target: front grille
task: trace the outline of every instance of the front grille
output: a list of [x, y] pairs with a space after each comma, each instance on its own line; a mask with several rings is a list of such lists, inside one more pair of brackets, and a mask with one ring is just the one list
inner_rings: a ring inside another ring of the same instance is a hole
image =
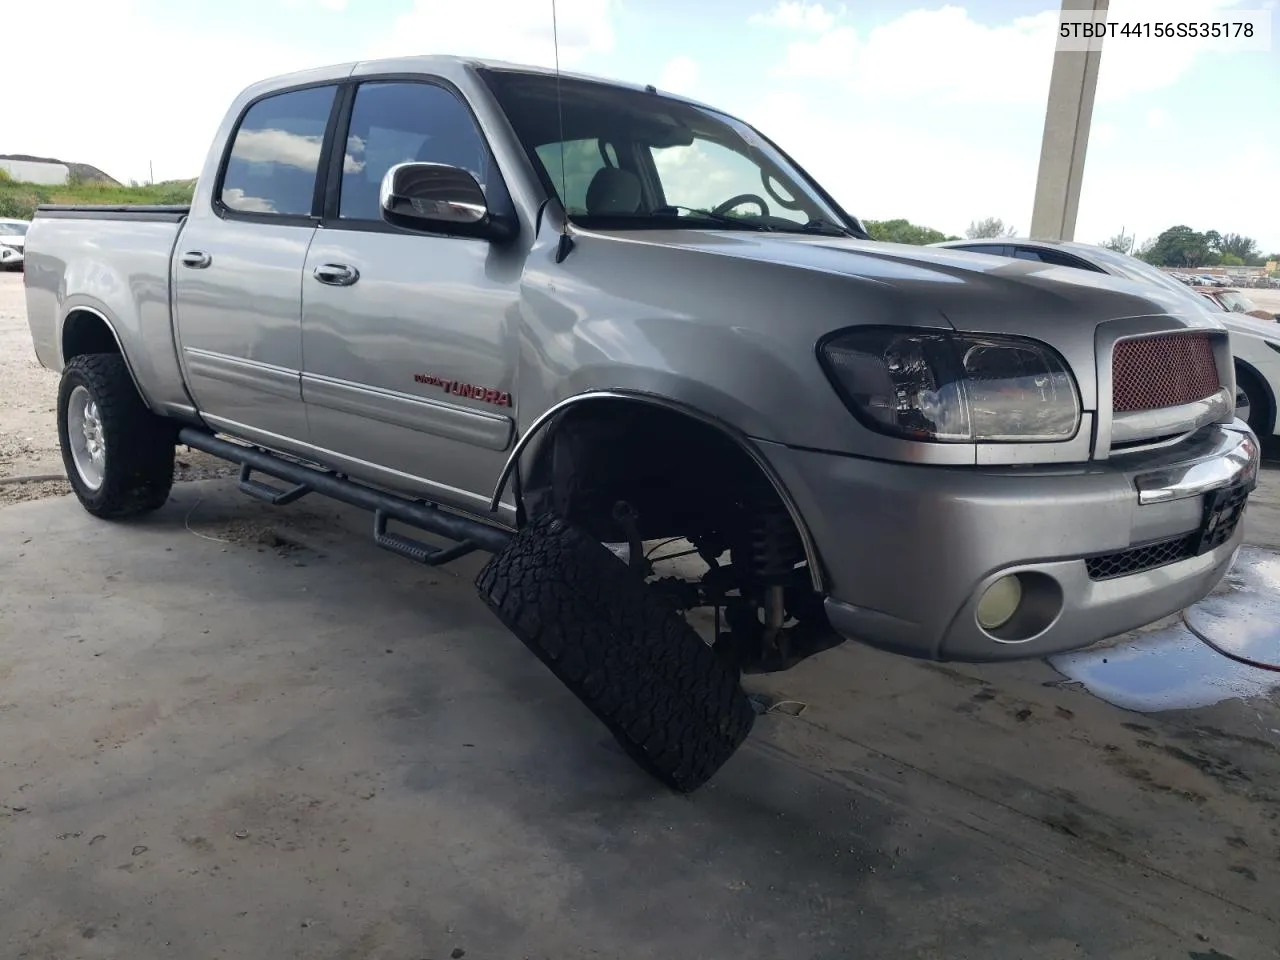
[[1193, 557], [1198, 534], [1193, 534], [1104, 555], [1088, 558], [1086, 562], [1089, 577], [1093, 580], [1105, 580], [1150, 570]]
[[1121, 341], [1115, 344], [1112, 361], [1112, 399], [1114, 412], [1118, 413], [1156, 409], [1181, 405], [1209, 397], [1219, 390], [1220, 383], [1213, 345], [1209, 335], [1197, 332], [1160, 335]]

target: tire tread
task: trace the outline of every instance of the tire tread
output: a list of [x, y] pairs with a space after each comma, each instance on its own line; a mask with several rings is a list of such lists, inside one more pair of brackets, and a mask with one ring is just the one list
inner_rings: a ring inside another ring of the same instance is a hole
[[[63, 372], [58, 395], [58, 431], [65, 471], [78, 499], [89, 513], [103, 519], [126, 519], [154, 511], [168, 501], [174, 474], [175, 433], [171, 424], [149, 411], [140, 398], [121, 354], [82, 354], [69, 361]], [[97, 402], [107, 447], [107, 459], [102, 484], [94, 491], [82, 483], [72, 457], [67, 434], [67, 402], [74, 387], [84, 385]]]
[[677, 792], [689, 792], [704, 784], [728, 759], [749, 734], [756, 715], [734, 672], [672, 608], [601, 544], [554, 514], [543, 514], [520, 531], [503, 552], [494, 556], [476, 578], [478, 592], [497, 617], [604, 723], [627, 753], [652, 775]]

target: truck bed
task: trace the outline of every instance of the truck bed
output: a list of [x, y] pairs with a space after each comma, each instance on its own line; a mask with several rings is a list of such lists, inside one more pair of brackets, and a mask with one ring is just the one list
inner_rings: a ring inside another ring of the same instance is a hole
[[60, 204], [40, 204], [36, 210], [36, 217], [105, 220], [129, 220], [178, 222], [186, 218], [190, 213], [191, 205], [120, 205], [98, 204], [68, 205]]
[[46, 368], [61, 372], [69, 349], [96, 324], [105, 324], [127, 360], [142, 397], [151, 409], [167, 416], [190, 405], [177, 360], [170, 311], [171, 258], [190, 208], [186, 205], [40, 205], [28, 232], [26, 286], [27, 316], [37, 357]]

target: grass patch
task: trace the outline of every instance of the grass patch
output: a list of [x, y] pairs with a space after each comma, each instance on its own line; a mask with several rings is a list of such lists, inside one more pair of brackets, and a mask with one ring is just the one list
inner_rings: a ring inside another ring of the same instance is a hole
[[0, 217], [31, 219], [37, 205], [46, 203], [67, 204], [190, 204], [196, 180], [168, 181], [154, 184], [123, 186], [105, 184], [98, 182], [70, 182], [64, 185], [45, 185], [15, 181], [0, 170]]

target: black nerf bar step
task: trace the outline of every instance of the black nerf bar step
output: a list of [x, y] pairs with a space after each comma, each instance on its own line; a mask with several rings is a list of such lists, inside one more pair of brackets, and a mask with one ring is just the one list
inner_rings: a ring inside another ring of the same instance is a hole
[[376, 510], [375, 515], [374, 541], [377, 545], [410, 560], [430, 566], [441, 565], [471, 553], [477, 549], [476, 544], [470, 540], [465, 540], [447, 548], [435, 547], [402, 535], [387, 532], [386, 527], [389, 517], [383, 510]]
[[[277, 505], [292, 502], [311, 492], [375, 513], [375, 539], [379, 545], [422, 563], [438, 565], [479, 549], [492, 553], [500, 553], [512, 539], [509, 532], [466, 517], [448, 512], [434, 505], [414, 501], [381, 491], [333, 473], [320, 470], [253, 447], [227, 441], [198, 428], [184, 427], [178, 433], [177, 442], [241, 466], [241, 489], [252, 496]], [[388, 518], [455, 542], [455, 547], [437, 548], [385, 531]], [[252, 470], [295, 485], [293, 489], [283, 490], [248, 478]]]
[[312, 492], [313, 488], [308, 484], [300, 483], [287, 490], [281, 490], [269, 484], [251, 479], [252, 467], [247, 463], [241, 465], [238, 487], [244, 493], [275, 506], [281, 506], [289, 504]]

